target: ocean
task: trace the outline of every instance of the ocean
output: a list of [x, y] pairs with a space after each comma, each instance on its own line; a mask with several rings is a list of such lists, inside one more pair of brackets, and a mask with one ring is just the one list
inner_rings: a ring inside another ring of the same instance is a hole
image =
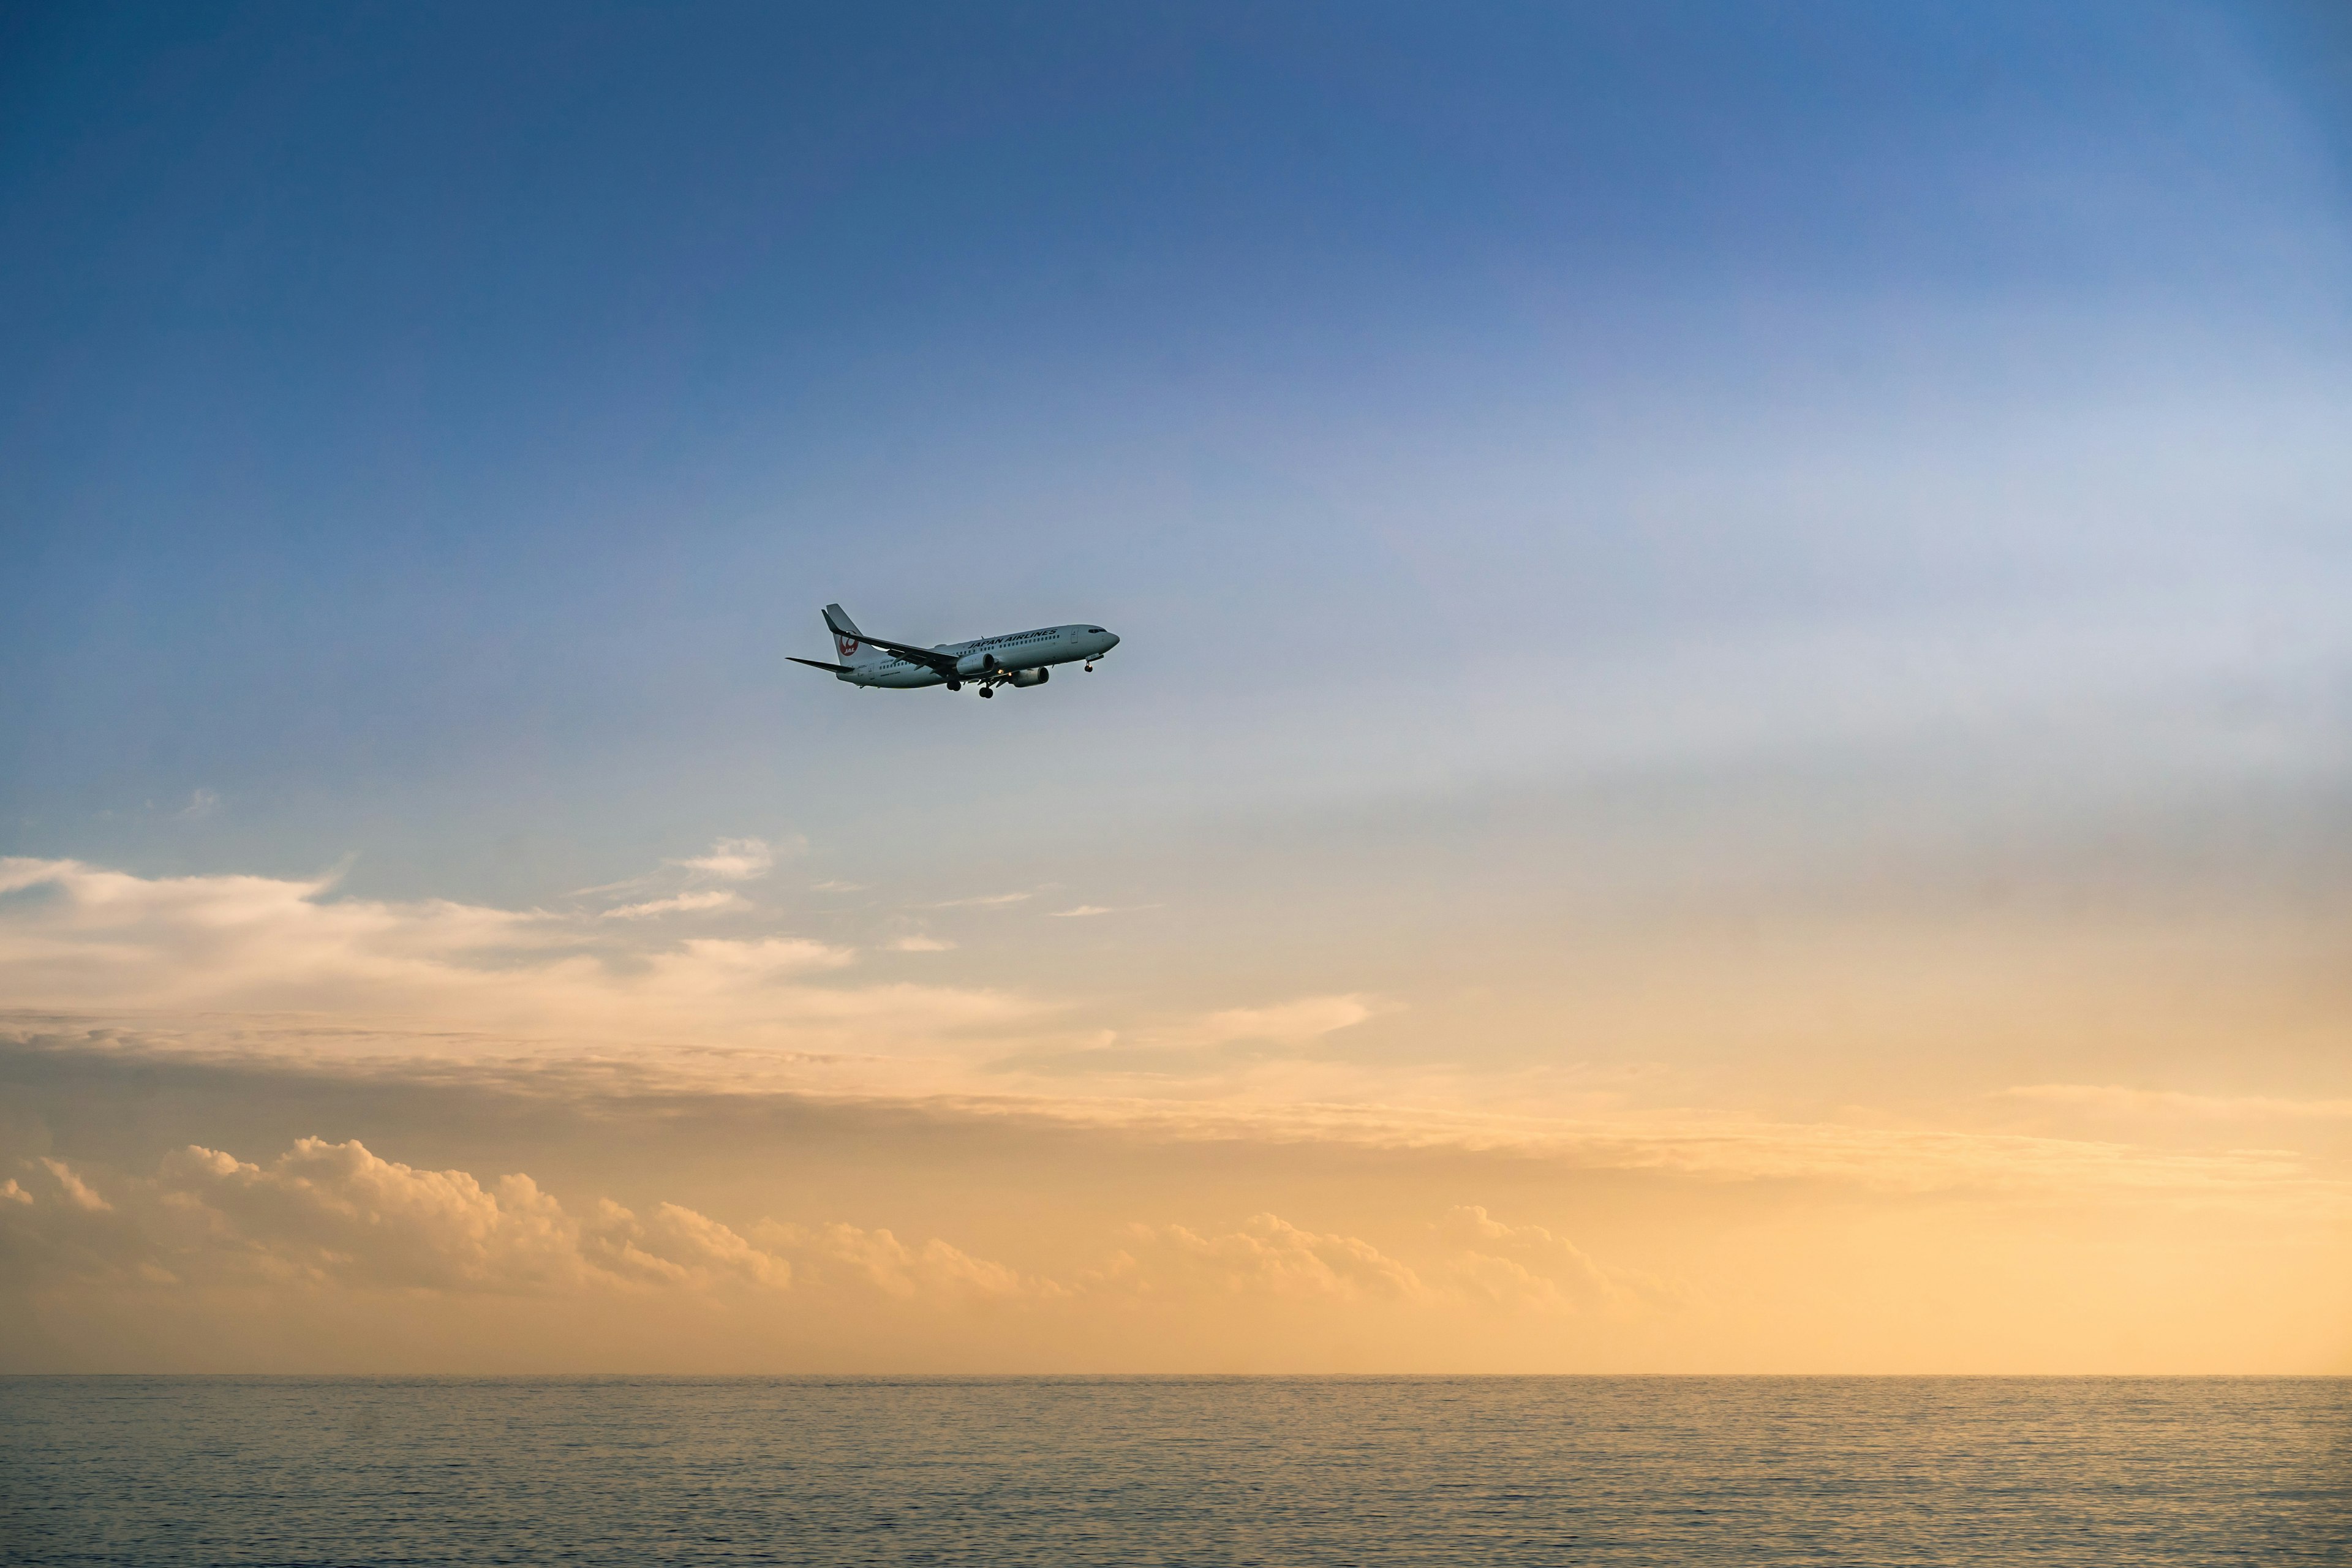
[[0, 1563], [10, 1564], [2289, 1564], [2352, 1563], [2352, 1379], [1482, 1378], [1220, 1378], [343, 1379], [110, 1377], [0, 1379]]

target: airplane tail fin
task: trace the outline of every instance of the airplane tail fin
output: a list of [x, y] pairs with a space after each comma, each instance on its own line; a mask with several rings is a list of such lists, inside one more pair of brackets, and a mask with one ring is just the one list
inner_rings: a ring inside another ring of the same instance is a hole
[[837, 603], [824, 606], [824, 617], [834, 640], [835, 649], [844, 665], [853, 668], [881, 661], [886, 655], [863, 640], [863, 634]]

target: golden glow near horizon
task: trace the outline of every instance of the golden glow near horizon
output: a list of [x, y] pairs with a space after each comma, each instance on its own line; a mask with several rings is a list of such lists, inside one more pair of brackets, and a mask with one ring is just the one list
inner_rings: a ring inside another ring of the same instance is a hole
[[[40, 1364], [404, 1370], [2315, 1371], [2341, 1365], [2351, 1187], [2329, 1168], [2352, 1124], [2347, 1099], [2156, 1090], [2034, 1072], [2115, 1048], [2193, 1051], [2217, 1030], [2326, 1041], [2335, 989], [2292, 924], [2176, 915], [2135, 928], [2034, 915], [1798, 922], [1769, 936], [1680, 925], [1558, 942], [1558, 998], [1444, 993], [1441, 951], [1373, 991], [1125, 1017], [1028, 990], [908, 979], [897, 950], [785, 936], [656, 935], [635, 907], [772, 880], [779, 857], [746, 839], [562, 912], [341, 898], [329, 881], [139, 877], [62, 861], [9, 860], [0, 977], [11, 998], [18, 1155], [0, 1205]], [[1425, 1041], [1580, 1034], [1582, 1050], [1499, 1067]], [[118, 1127], [79, 1159], [26, 1151], [29, 1125], [102, 1114]], [[1660, 1061], [1605, 1063], [1601, 1040], [1654, 1036]], [[129, 1150], [213, 1124], [241, 1131], [137, 1160]], [[1340, 1050], [1351, 1032], [1417, 1047]], [[998, 921], [1005, 900], [983, 895], [958, 906]]]

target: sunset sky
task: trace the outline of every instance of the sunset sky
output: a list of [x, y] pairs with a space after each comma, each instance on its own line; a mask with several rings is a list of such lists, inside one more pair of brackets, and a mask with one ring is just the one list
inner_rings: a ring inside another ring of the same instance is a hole
[[[1806, 4], [1731, 5], [68, 6], [0, 27], [0, 1371], [2352, 1372], [2352, 23], [2328, 5]], [[1099, 670], [998, 697], [849, 689], [785, 658], [827, 657], [826, 601], [881, 636], [921, 644], [1078, 620], [1124, 637]]]

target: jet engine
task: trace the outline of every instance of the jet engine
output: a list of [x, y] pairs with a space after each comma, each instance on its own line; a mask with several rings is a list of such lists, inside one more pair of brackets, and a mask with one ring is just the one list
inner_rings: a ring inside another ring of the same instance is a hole
[[1010, 684], [1015, 687], [1032, 687], [1044, 685], [1050, 678], [1050, 669], [1040, 668], [1036, 668], [1016, 670], [1010, 676]]
[[956, 668], [957, 674], [961, 677], [971, 678], [985, 676], [997, 668], [998, 661], [992, 653], [967, 654], [959, 659]]

